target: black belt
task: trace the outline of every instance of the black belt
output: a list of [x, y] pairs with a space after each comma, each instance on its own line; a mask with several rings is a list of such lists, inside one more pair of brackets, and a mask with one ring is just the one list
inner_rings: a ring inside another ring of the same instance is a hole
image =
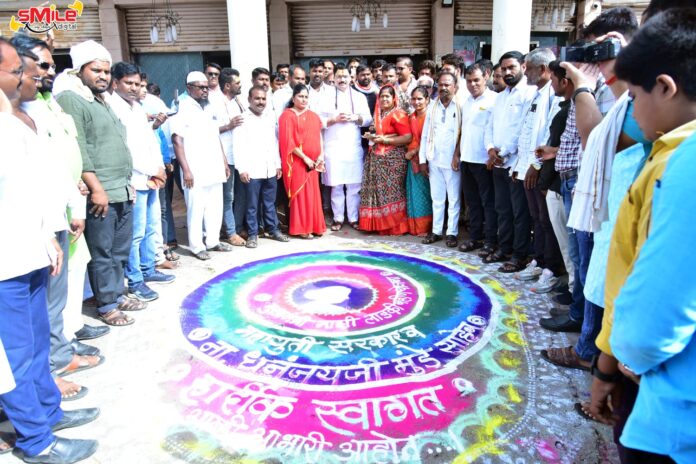
[[577, 177], [577, 168], [575, 169], [568, 170], [560, 172], [559, 171], [559, 175], [562, 180], [566, 180], [573, 177]]

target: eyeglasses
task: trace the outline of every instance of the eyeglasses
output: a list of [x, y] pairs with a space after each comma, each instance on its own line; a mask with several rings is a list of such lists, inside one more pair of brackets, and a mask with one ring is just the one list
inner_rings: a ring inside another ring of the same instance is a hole
[[197, 88], [202, 91], [208, 91], [210, 87], [202, 85], [189, 84], [189, 86]]
[[48, 71], [49, 69], [55, 71], [56, 69], [56, 65], [43, 61], [39, 62], [37, 62], [37, 66], [42, 69]]
[[207, 72], [206, 75], [210, 77], [216, 77], [220, 75], [220, 73], [212, 72]]
[[10, 70], [10, 71], [0, 69], [0, 71], [10, 74], [14, 75], [16, 77], [21, 80], [24, 71], [23, 67], [21, 67], [19, 68], [14, 70]]

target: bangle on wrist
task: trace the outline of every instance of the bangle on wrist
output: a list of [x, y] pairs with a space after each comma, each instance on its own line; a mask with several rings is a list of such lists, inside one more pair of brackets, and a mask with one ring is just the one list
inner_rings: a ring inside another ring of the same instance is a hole
[[613, 374], [606, 374], [599, 370], [598, 363], [599, 355], [594, 355], [591, 366], [591, 375], [596, 378], [603, 382], [610, 383], [616, 383], [623, 375], [618, 371]]

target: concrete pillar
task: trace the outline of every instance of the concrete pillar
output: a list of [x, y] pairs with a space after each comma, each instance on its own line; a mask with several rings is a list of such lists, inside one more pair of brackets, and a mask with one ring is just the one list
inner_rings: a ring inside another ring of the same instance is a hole
[[286, 0], [271, 0], [269, 7], [269, 16], [271, 43], [270, 44], [270, 59], [273, 67], [280, 63], [291, 63], [290, 36], [288, 6]]
[[244, 0], [227, 0], [228, 23], [230, 43], [231, 66], [240, 72], [240, 77], [243, 84], [248, 86], [251, 79], [251, 71], [257, 67], [269, 67], [268, 51], [269, 53], [266, 10], [266, 2], [257, 0], [252, 1]]
[[516, 50], [526, 54], [529, 50], [529, 44], [531, 33], [532, 11], [532, 0], [493, 0], [492, 48], [491, 59], [494, 63], [499, 60], [500, 56], [508, 51]]
[[431, 13], [431, 54], [436, 62], [439, 62], [441, 56], [453, 52], [454, 46], [454, 27], [455, 7], [442, 7], [441, 2], [433, 2]]
[[113, 62], [124, 61], [131, 61], [126, 28], [125, 14], [123, 11], [116, 9], [113, 0], [103, 0], [99, 5], [99, 15], [102, 43], [107, 50], [111, 53]]

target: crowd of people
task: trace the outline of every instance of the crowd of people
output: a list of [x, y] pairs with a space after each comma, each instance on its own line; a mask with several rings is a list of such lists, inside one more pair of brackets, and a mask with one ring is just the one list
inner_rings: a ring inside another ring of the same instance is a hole
[[[538, 323], [548, 331], [580, 333], [575, 346], [542, 349], [541, 358], [560, 367], [592, 372], [591, 402], [575, 404], [583, 418], [613, 425], [622, 463], [696, 462], [696, 381], [690, 365], [696, 360], [696, 287], [687, 272], [696, 255], [693, 243], [696, 171], [688, 155], [696, 142], [696, 58], [696, 10], [681, 0], [652, 0], [640, 24], [630, 8], [607, 9], [582, 31], [583, 43], [620, 42], [619, 57], [592, 63], [561, 62], [549, 48], [538, 48], [525, 55], [511, 49], [494, 64], [485, 59], [466, 65], [456, 53], [415, 65], [408, 56], [391, 62], [353, 58], [345, 64], [314, 58], [308, 66], [278, 64], [275, 74], [262, 67], [254, 69], [246, 93], [239, 71], [212, 63], [186, 76], [186, 90], [168, 106], [160, 98], [159, 89], [135, 63], [113, 62], [105, 47], [91, 40], [71, 47], [72, 67], [57, 75], [50, 44], [24, 34], [0, 40], [0, 134], [5, 144], [0, 169], [0, 213], [15, 225], [0, 232], [5, 247], [0, 256], [0, 405], [17, 435], [0, 435], [0, 454], [15, 447], [25, 462], [72, 463], [94, 454], [97, 441], [57, 438], [53, 432], [90, 423], [99, 416], [98, 407], [64, 411], [60, 403], [85, 397], [88, 388], [66, 380], [64, 376], [101, 365], [106, 360], [98, 348], [82, 342], [108, 334], [110, 327], [134, 324], [131, 314], [159, 297], [153, 286], [172, 283], [180, 261], [172, 204], [176, 188], [184, 194], [189, 252], [199, 260], [211, 260], [211, 252], [231, 252], [235, 246], [258, 247], [260, 236], [285, 243], [292, 237], [311, 240], [347, 225], [365, 233], [420, 236], [423, 244], [440, 242], [494, 264], [537, 293], [553, 293], [557, 306]], [[86, 326], [81, 319], [86, 275], [102, 326]]]

